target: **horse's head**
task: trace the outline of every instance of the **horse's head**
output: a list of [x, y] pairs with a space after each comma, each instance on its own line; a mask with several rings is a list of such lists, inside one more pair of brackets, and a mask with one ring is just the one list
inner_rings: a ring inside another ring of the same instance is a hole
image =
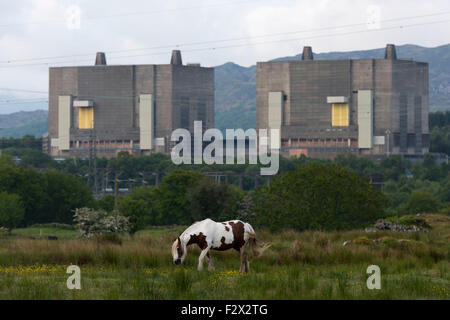
[[184, 260], [186, 256], [186, 246], [184, 245], [183, 244], [179, 236], [174, 242], [172, 246], [172, 249], [173, 263], [177, 265], [181, 264]]

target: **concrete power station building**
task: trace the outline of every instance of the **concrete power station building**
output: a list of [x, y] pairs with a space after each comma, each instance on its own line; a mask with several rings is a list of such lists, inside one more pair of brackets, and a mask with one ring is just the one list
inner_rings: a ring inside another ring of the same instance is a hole
[[65, 67], [49, 68], [49, 133], [44, 147], [50, 155], [57, 157], [86, 157], [94, 144], [97, 156], [111, 157], [123, 150], [135, 155], [156, 152], [169, 153], [172, 146], [170, 138], [173, 129], [185, 128], [193, 132], [193, 124], [195, 120], [201, 120], [205, 129], [214, 127], [214, 69], [201, 67], [197, 64], [182, 65], [181, 52], [176, 50], [172, 52], [171, 63], [162, 65], [107, 65], [104, 53], [97, 53], [95, 66]]
[[297, 156], [304, 155], [321, 158], [331, 158], [340, 153], [350, 153], [375, 157], [390, 154], [400, 154], [413, 157], [420, 157], [429, 150], [428, 107], [429, 100], [428, 87], [428, 64], [404, 59], [397, 59], [395, 45], [387, 45], [384, 59], [318, 60], [314, 60], [311, 47], [304, 47], [301, 61], [257, 62], [257, 127], [280, 129], [280, 153], [287, 156]]

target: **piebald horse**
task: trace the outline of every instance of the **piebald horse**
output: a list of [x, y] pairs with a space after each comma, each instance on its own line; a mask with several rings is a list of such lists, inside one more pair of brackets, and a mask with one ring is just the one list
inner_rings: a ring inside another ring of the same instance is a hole
[[270, 245], [266, 245], [262, 247], [256, 246], [256, 235], [254, 230], [250, 224], [238, 220], [234, 220], [223, 222], [216, 222], [210, 219], [206, 219], [195, 223], [189, 227], [173, 242], [172, 249], [173, 263], [177, 265], [183, 263], [187, 253], [187, 246], [193, 244], [197, 244], [202, 251], [199, 257], [198, 270], [202, 270], [205, 257], [208, 263], [208, 270], [214, 270], [213, 264], [209, 252], [210, 249], [221, 251], [227, 250], [232, 248], [240, 252], [240, 257], [241, 261], [240, 272], [248, 273], [249, 269], [248, 255], [245, 251], [246, 244], [248, 244], [254, 257], [260, 256]]

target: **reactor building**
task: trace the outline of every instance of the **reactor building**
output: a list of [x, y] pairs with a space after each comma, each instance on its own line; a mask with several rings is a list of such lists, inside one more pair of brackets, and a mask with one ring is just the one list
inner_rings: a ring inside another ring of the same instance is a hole
[[169, 153], [175, 142], [170, 141], [172, 131], [178, 128], [185, 128], [193, 132], [194, 121], [202, 120], [204, 130], [214, 126], [214, 69], [202, 67], [198, 64], [183, 65], [180, 51], [173, 50], [170, 64], [156, 65], [152, 64], [138, 65], [107, 65], [105, 53], [97, 53], [95, 66], [55, 67], [49, 69], [49, 133], [45, 139], [43, 148], [53, 157], [87, 157], [94, 147], [96, 156], [115, 157], [120, 151], [126, 151], [134, 155], [147, 154], [155, 152]]
[[341, 153], [351, 153], [361, 156], [383, 156], [391, 154], [400, 154], [405, 156], [420, 157], [429, 150], [429, 132], [428, 123], [429, 101], [429, 76], [427, 63], [397, 58], [395, 46], [390, 44], [386, 48], [384, 59], [314, 60], [311, 47], [304, 48], [301, 60], [262, 62], [257, 62], [257, 129], [280, 129], [280, 138], [279, 145], [281, 154], [287, 156], [298, 156], [303, 155], [319, 158], [332, 158]]

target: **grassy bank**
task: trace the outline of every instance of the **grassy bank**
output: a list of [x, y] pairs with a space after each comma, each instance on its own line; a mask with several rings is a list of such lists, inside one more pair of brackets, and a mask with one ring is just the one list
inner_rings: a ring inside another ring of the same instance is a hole
[[[430, 233], [403, 233], [385, 232], [368, 234], [362, 231], [336, 232], [299, 232], [287, 231], [277, 235], [261, 230], [257, 231], [258, 238], [274, 245], [260, 258], [250, 262], [250, 274], [238, 274], [239, 260], [237, 252], [212, 252], [216, 270], [212, 272], [196, 272], [199, 249], [191, 248], [185, 263], [181, 268], [172, 264], [170, 250], [171, 241], [182, 231], [183, 227], [157, 228], [140, 231], [134, 238], [124, 237], [121, 245], [80, 239], [68, 230], [60, 231], [67, 236], [57, 241], [29, 238], [29, 230], [16, 230], [13, 236], [0, 238], [0, 299], [449, 299], [450, 289], [450, 217], [442, 215], [425, 215], [427, 222], [432, 228]], [[81, 267], [81, 290], [67, 290], [66, 285], [66, 267], [72, 263]], [[366, 270], [372, 263], [381, 267], [382, 290], [368, 290], [366, 286], [367, 275]], [[354, 240], [350, 246], [342, 246], [345, 240]]]

